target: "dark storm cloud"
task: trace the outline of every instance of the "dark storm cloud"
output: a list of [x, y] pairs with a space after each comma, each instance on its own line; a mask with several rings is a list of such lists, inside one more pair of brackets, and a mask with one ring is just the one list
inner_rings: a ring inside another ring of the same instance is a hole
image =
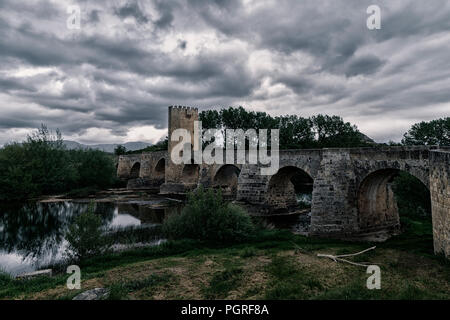
[[[30, 2], [3, 0], [0, 4], [0, 146], [15, 129], [36, 127], [43, 122], [52, 127], [60, 127], [64, 133], [78, 135], [85, 141], [97, 142], [109, 139], [124, 139], [134, 127], [151, 126], [162, 129], [167, 127], [167, 105], [190, 105], [205, 108], [242, 104], [246, 107], [277, 114], [294, 113], [305, 115], [320, 113], [338, 114], [354, 122], [375, 139], [399, 138], [409, 124], [442, 116], [449, 113], [450, 99], [450, 5], [448, 1], [438, 0], [431, 3], [346, 0], [339, 1], [295, 0], [260, 1], [220, 0], [141, 1], [137, 0], [54, 2], [46, 0]], [[372, 4], [381, 5], [382, 30], [372, 31], [366, 28], [366, 7]], [[67, 6], [79, 3], [82, 11], [81, 30], [76, 31], [66, 29]], [[402, 123], [403, 127], [394, 127], [379, 117], [387, 117]], [[92, 129], [108, 129], [112, 138], [102, 131], [91, 133]]]
[[98, 23], [100, 21], [100, 17], [99, 15], [100, 11], [98, 10], [93, 10], [89, 13], [89, 17], [88, 21], [91, 23]]
[[155, 22], [155, 24], [158, 28], [162, 28], [163, 29], [171, 26], [174, 19], [173, 11], [175, 6], [174, 2], [173, 2], [161, 0], [160, 1], [156, 1], [156, 7], [159, 12], [160, 16]]
[[148, 19], [141, 9], [138, 1], [134, 0], [135, 1], [129, 1], [124, 5], [120, 7], [115, 9], [115, 14], [122, 18], [134, 17], [139, 23], [147, 23]]
[[345, 73], [348, 77], [359, 75], [368, 75], [374, 73], [385, 63], [375, 56], [371, 55], [367, 55], [365, 56], [359, 57], [350, 62], [350, 63], [346, 69]]

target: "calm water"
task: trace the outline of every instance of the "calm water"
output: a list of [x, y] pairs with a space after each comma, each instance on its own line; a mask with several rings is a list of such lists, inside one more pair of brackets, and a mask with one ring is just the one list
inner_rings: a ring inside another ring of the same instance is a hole
[[[46, 266], [59, 262], [63, 259], [67, 244], [64, 235], [76, 216], [88, 210], [89, 201], [63, 201], [61, 202], [33, 202], [17, 204], [0, 205], [0, 270], [11, 274], [16, 275], [41, 269]], [[102, 217], [104, 230], [113, 231], [131, 227], [135, 228], [146, 227], [161, 224], [165, 218], [172, 214], [179, 214], [184, 204], [163, 198], [157, 198], [144, 201], [140, 200], [130, 200], [118, 202], [106, 202], [110, 200], [95, 203], [95, 213]], [[264, 218], [267, 222], [277, 228], [286, 228], [298, 233], [308, 233], [310, 218], [309, 214], [288, 216], [276, 216]], [[306, 203], [308, 199], [302, 197], [301, 201]]]
[[[12, 204], [0, 206], [0, 270], [15, 275], [40, 269], [42, 267], [60, 261], [67, 246], [64, 234], [77, 215], [87, 211], [89, 203], [85, 202], [67, 201], [63, 202]], [[181, 208], [179, 204], [173, 204], [169, 207], [161, 205], [160, 200], [152, 201], [128, 201], [123, 203], [105, 202], [96, 202], [95, 207], [95, 213], [101, 216], [105, 230], [111, 230], [129, 227], [138, 227], [161, 224], [168, 215], [180, 212]]]

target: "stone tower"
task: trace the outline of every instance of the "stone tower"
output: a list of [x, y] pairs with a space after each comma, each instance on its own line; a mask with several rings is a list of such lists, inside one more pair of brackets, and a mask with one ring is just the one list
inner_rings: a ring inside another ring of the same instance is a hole
[[168, 109], [168, 161], [166, 161], [165, 182], [161, 189], [161, 193], [176, 193], [186, 191], [187, 186], [189, 190], [197, 184], [199, 165], [191, 165], [177, 164], [173, 163], [170, 157], [172, 150], [178, 143], [178, 141], [171, 141], [173, 131], [180, 128], [185, 129], [190, 133], [192, 146], [194, 146], [194, 122], [199, 120], [199, 113], [197, 108], [177, 106], [170, 106]]

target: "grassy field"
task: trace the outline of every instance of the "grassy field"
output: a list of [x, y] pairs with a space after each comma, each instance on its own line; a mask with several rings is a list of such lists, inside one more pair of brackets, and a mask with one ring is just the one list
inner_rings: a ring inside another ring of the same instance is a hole
[[52, 278], [38, 278], [30, 280], [15, 280], [6, 275], [0, 275], [0, 299], [70, 299], [82, 291], [97, 287], [106, 287], [111, 289], [110, 298], [115, 299], [450, 299], [450, 262], [442, 257], [433, 255], [431, 229], [430, 222], [403, 219], [406, 232], [378, 245], [376, 249], [355, 257], [352, 261], [367, 262], [381, 266], [381, 290], [367, 290], [366, 285], [366, 268], [332, 261], [326, 258], [317, 257], [317, 253], [338, 254], [352, 253], [368, 248], [374, 244], [309, 238], [282, 231], [261, 231], [257, 241], [232, 246], [220, 247], [194, 241], [184, 241], [168, 242], [161, 246], [105, 255], [88, 261], [82, 267], [82, 290], [68, 290], [65, 285], [68, 275], [62, 270]]

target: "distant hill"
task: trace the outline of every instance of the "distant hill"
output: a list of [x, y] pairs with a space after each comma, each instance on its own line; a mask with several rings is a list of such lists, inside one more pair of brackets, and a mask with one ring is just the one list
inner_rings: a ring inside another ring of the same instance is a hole
[[379, 144], [372, 139], [366, 135], [360, 132], [359, 133], [361, 140], [370, 145], [376, 146], [377, 145]]
[[[101, 144], [89, 145], [83, 144], [73, 141], [68, 140], [64, 140], [64, 142], [65, 146], [69, 149], [86, 149], [88, 148], [93, 149], [97, 149], [106, 152], [113, 153], [115, 148], [120, 144]], [[152, 145], [153, 144], [142, 142], [128, 142], [123, 144], [122, 144], [128, 151], [132, 151], [136, 150], [143, 149]]]

